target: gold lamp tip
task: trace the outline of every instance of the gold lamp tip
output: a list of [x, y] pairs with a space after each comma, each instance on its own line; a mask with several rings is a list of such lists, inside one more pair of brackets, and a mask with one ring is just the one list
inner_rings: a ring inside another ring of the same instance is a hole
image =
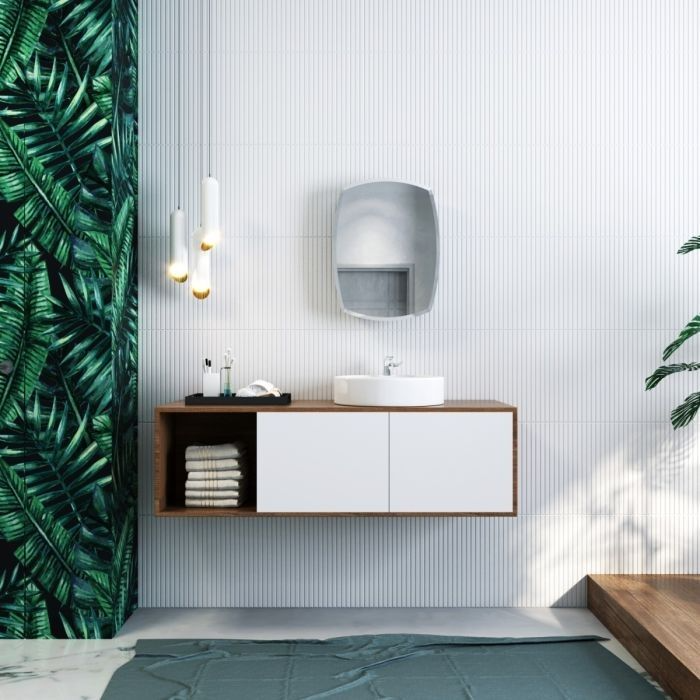
[[210, 294], [211, 290], [210, 288], [202, 289], [193, 288], [192, 291], [193, 295], [199, 300], [206, 299]]
[[207, 251], [213, 248], [215, 243], [211, 243], [205, 240], [204, 239], [201, 243], [200, 247], [202, 251]]
[[171, 265], [168, 270], [168, 275], [170, 279], [178, 283], [184, 283], [188, 278], [188, 274], [186, 269], [183, 269], [183, 266], [179, 265]]

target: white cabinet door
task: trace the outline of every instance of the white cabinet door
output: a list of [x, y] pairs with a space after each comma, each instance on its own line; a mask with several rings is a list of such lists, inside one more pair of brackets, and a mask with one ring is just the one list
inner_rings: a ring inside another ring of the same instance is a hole
[[388, 512], [388, 413], [334, 412], [299, 412], [269, 413], [259, 412], [257, 418], [257, 512]]
[[513, 512], [513, 414], [509, 412], [445, 412], [441, 413], [399, 412], [390, 414], [390, 512], [509, 513]]

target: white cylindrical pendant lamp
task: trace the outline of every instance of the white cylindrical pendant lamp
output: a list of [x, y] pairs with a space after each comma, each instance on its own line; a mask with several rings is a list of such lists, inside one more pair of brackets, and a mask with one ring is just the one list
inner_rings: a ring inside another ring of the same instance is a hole
[[195, 231], [193, 237], [194, 259], [194, 268], [192, 274], [192, 280], [191, 287], [193, 295], [200, 300], [206, 299], [210, 295], [211, 289], [211, 253], [207, 250], [203, 248], [203, 230], [200, 228]]
[[203, 234], [201, 246], [203, 250], [209, 250], [219, 243], [221, 239], [221, 232], [219, 222], [219, 188], [218, 181], [214, 178], [210, 176], [204, 178], [201, 183], [201, 201], [202, 205], [201, 226]]
[[179, 208], [170, 213], [169, 240], [169, 251], [168, 274], [170, 278], [176, 282], [181, 283], [185, 282], [188, 277], [188, 244], [186, 228], [185, 213]]

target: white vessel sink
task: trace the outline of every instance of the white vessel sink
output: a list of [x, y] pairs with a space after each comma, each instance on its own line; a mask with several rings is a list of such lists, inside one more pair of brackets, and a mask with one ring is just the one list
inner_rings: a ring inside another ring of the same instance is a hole
[[333, 399], [336, 404], [363, 406], [427, 406], [444, 404], [444, 377], [411, 376], [357, 375], [343, 375], [334, 377]]

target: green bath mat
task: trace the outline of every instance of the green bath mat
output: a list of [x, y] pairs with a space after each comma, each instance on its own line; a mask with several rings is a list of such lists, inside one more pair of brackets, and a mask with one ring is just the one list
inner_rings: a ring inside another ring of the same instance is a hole
[[114, 673], [102, 700], [317, 700], [328, 699], [337, 700], [632, 700], [658, 699], [663, 696], [631, 668], [599, 644], [600, 637], [508, 639], [396, 634], [341, 637], [323, 641], [303, 640], [273, 641], [243, 640], [138, 640], [135, 657]]

